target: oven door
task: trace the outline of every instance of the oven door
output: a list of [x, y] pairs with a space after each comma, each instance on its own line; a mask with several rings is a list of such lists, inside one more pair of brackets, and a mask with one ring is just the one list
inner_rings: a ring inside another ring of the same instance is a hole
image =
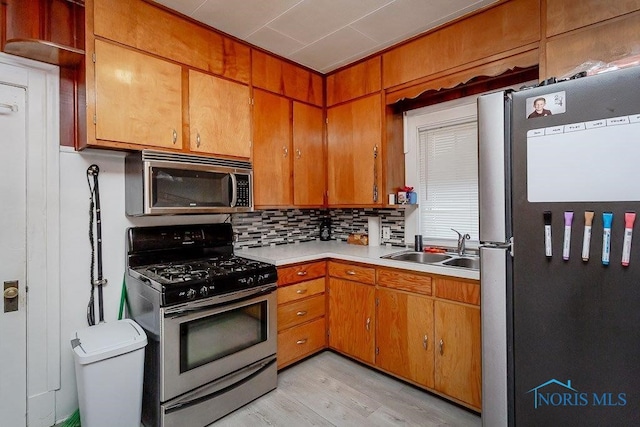
[[161, 317], [162, 321], [160, 345], [160, 369], [161, 373], [160, 400], [163, 402], [245, 367], [276, 353], [277, 345], [277, 302], [275, 289], [270, 289], [267, 293], [249, 297], [219, 305], [211, 305], [215, 299], [200, 301], [162, 309]]

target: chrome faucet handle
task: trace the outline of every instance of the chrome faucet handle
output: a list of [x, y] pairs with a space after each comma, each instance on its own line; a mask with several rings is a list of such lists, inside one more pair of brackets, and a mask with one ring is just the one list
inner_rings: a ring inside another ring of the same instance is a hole
[[457, 247], [457, 252], [460, 256], [464, 255], [465, 251], [465, 244], [466, 240], [470, 239], [470, 235], [467, 233], [468, 234], [463, 234], [456, 230], [452, 228], [450, 229], [455, 232], [456, 232], [458, 236]]

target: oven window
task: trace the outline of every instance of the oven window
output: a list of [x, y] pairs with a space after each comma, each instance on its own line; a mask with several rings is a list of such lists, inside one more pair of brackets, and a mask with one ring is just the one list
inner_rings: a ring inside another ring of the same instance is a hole
[[267, 329], [268, 325], [267, 310], [267, 300], [216, 314], [189, 322], [180, 325], [180, 372], [182, 373], [213, 361], [240, 351], [267, 340]]
[[228, 173], [221, 173], [192, 170], [165, 168], [154, 167], [151, 171], [152, 177], [152, 207], [229, 207], [231, 200], [230, 177]]

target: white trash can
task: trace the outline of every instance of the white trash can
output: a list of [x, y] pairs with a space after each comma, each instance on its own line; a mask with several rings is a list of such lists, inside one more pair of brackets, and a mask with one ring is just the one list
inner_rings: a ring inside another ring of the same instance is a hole
[[103, 323], [77, 331], [72, 338], [71, 345], [74, 353], [76, 377], [81, 423], [82, 427], [140, 427], [144, 362], [144, 352], [147, 341], [146, 334], [139, 325], [129, 318], [107, 323]]

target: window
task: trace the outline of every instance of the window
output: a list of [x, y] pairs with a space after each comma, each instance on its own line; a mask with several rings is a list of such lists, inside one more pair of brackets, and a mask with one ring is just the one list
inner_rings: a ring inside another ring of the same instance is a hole
[[405, 112], [405, 141], [406, 185], [414, 187], [418, 194], [418, 208], [412, 211], [408, 210], [406, 215], [405, 240], [410, 243], [414, 234], [420, 234], [431, 244], [455, 245], [457, 237], [452, 228], [471, 236], [471, 241], [479, 241], [477, 138], [477, 117], [476, 96]]
[[478, 240], [478, 176], [477, 153], [477, 124], [475, 120], [463, 123], [444, 126], [436, 128], [423, 128], [418, 130], [419, 172], [419, 186], [420, 234], [433, 239], [450, 239], [456, 235], [451, 229], [453, 228], [464, 234], [469, 233], [472, 240]]

